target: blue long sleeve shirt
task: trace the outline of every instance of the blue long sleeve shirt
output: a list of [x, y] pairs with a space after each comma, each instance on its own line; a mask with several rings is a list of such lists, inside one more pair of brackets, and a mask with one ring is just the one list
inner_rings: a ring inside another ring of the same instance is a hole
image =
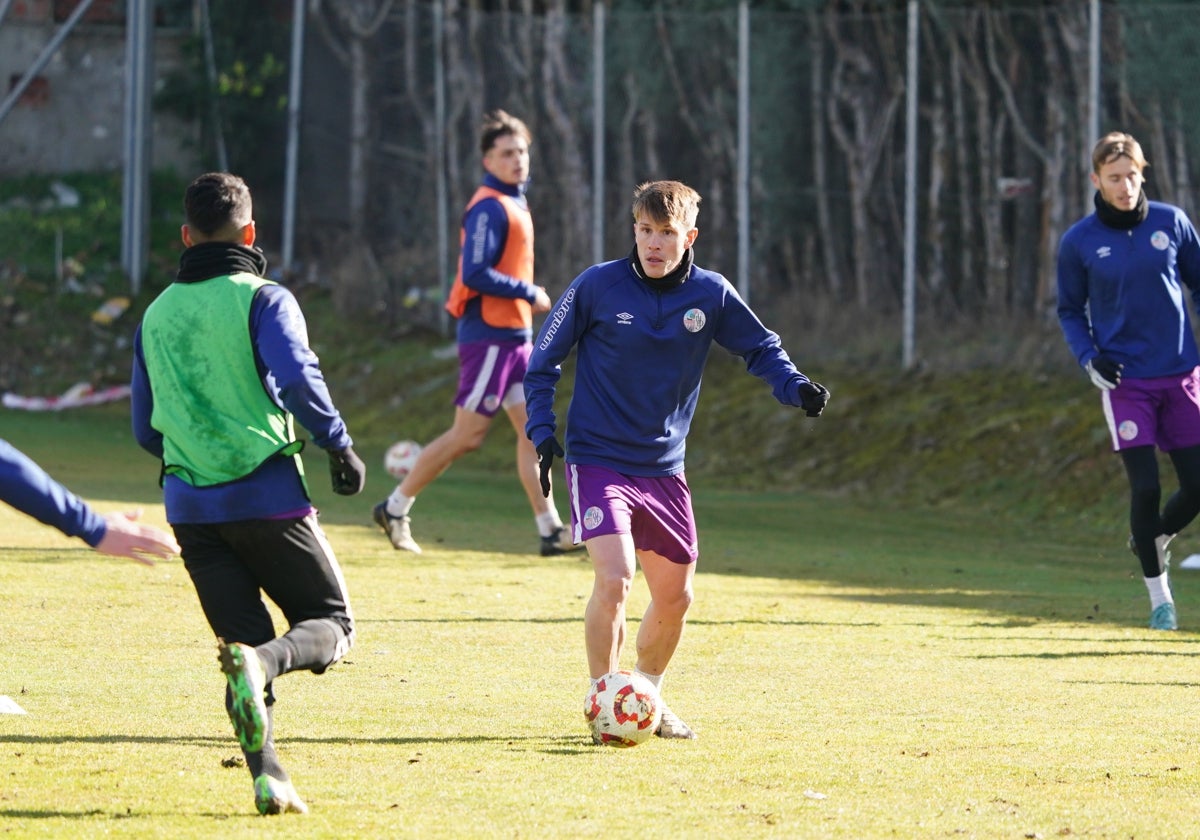
[[70, 537], [79, 537], [91, 547], [98, 545], [107, 532], [107, 522], [90, 505], [50, 477], [41, 467], [6, 441], [0, 439], [0, 498], [7, 504]]
[[[484, 198], [468, 209], [463, 218], [462, 279], [465, 285], [482, 294], [496, 297], [525, 299], [532, 303], [536, 296], [536, 290], [528, 284], [497, 270], [495, 266], [500, 259], [507, 239], [509, 222], [506, 211], [496, 198]], [[527, 341], [532, 337], [531, 330], [494, 327], [484, 321], [480, 312], [481, 302], [478, 297], [470, 300], [456, 327], [456, 338], [459, 343], [483, 341]], [[525, 184], [509, 185], [487, 173], [482, 181], [483, 185], [504, 193], [525, 206]]]
[[1124, 365], [1123, 375], [1132, 378], [1149, 378], [1172, 375], [1192, 370], [1200, 363], [1184, 293], [1190, 293], [1194, 305], [1200, 306], [1200, 246], [1195, 228], [1181, 209], [1168, 204], [1150, 201], [1146, 218], [1130, 230], [1120, 230], [1103, 224], [1094, 212], [1076, 223], [1061, 238], [1057, 261], [1058, 316], [1065, 339], [1081, 367], [1101, 353]]
[[[267, 393], [310, 433], [313, 443], [323, 449], [342, 449], [352, 445], [345, 423], [332, 403], [316, 354], [309, 348], [306, 324], [300, 307], [291, 292], [283, 286], [267, 285], [258, 290], [250, 308], [249, 323], [257, 368]], [[169, 523], [211, 523], [273, 517], [312, 509], [311, 503], [292, 457], [278, 457], [267, 460], [258, 470], [242, 479], [217, 486], [197, 488], [172, 475], [165, 476], [163, 484], [165, 509]], [[135, 438], [144, 449], [159, 458], [163, 455], [162, 434], [152, 427], [153, 396], [144, 359], [140, 326], [135, 334], [131, 394], [132, 425]]]
[[574, 392], [568, 409], [565, 440], [566, 458], [572, 463], [606, 466], [627, 475], [668, 476], [684, 471], [685, 443], [695, 411], [708, 352], [713, 342], [744, 359], [748, 371], [768, 383], [779, 403], [799, 407], [799, 385], [809, 380], [794, 366], [775, 333], [766, 328], [722, 275], [694, 266], [684, 283], [664, 291], [639, 278], [628, 258], [592, 266], [576, 278], [551, 311], [537, 336], [524, 382], [528, 414], [527, 433], [535, 446], [557, 432], [553, 400], [563, 361], [577, 347]]

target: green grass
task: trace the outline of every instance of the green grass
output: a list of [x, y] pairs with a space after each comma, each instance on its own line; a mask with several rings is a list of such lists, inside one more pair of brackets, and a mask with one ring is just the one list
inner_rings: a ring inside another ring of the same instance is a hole
[[[147, 568], [103, 557], [0, 505], [0, 622], [5, 638], [0, 688], [30, 713], [0, 716], [0, 835], [19, 837], [680, 837], [874, 838], [1191, 837], [1200, 816], [1198, 740], [1194, 723], [1199, 584], [1184, 571], [1174, 579], [1183, 630], [1172, 635], [1144, 630], [1148, 600], [1121, 541], [1069, 518], [1029, 527], [992, 514], [929, 507], [873, 506], [814, 493], [748, 493], [695, 482], [702, 551], [696, 603], [665, 687], [668, 701], [701, 735], [696, 743], [651, 742], [632, 751], [593, 748], [584, 729], [582, 613], [590, 587], [589, 565], [573, 557], [540, 559], [525, 501], [511, 476], [462, 462], [426, 491], [415, 512], [422, 556], [397, 555], [368, 521], [369, 506], [389, 489], [378, 469], [363, 496], [347, 500], [327, 492], [321, 459], [309, 462], [323, 521], [345, 569], [360, 633], [350, 656], [324, 676], [291, 673], [277, 682], [279, 751], [313, 812], [307, 817], [259, 818], [245, 767], [222, 766], [239, 754], [224, 709], [213, 641], [180, 561]], [[162, 522], [154, 462], [129, 443], [121, 407], [50, 415], [0, 414], [0, 437], [13, 441], [105, 510], [144, 506], [148, 520]], [[630, 613], [640, 615], [647, 595], [639, 580]], [[379, 463], [382, 444], [362, 446], [369, 466]]]

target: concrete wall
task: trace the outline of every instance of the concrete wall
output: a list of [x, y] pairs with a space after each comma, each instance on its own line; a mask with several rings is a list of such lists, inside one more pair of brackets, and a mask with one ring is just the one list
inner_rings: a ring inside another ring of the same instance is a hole
[[[13, 109], [0, 122], [0, 176], [25, 174], [115, 170], [122, 168], [124, 155], [124, 100], [125, 26], [107, 23], [81, 23], [75, 27]], [[29, 20], [30, 15], [12, 15], [0, 23], [0, 90], [5, 98], [50, 41], [61, 24], [48, 20]], [[154, 113], [153, 164], [155, 169], [171, 168], [187, 174], [196, 168], [195, 155], [188, 147], [191, 129], [179, 120]], [[156, 33], [154, 63], [156, 79], [181, 63], [180, 44], [184, 36], [179, 30], [160, 30]]]

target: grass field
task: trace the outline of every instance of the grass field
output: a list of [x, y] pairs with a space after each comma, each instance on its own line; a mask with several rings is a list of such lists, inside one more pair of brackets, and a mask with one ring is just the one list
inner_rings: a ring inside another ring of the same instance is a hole
[[[348, 658], [322, 677], [297, 672], [279, 679], [276, 721], [281, 755], [312, 814], [258, 818], [244, 768], [224, 712], [214, 644], [179, 560], [145, 568], [104, 557], [0, 505], [0, 688], [29, 714], [0, 714], [0, 836], [129, 837], [716, 838], [1036, 837], [1185, 838], [1200, 834], [1200, 736], [1196, 722], [1200, 581], [1183, 571], [1174, 576], [1182, 630], [1167, 634], [1144, 629], [1148, 600], [1118, 533], [1050, 522], [1033, 527], [959, 510], [864, 509], [861, 503], [812, 495], [729, 492], [704, 484], [694, 487], [702, 541], [696, 605], [664, 690], [669, 702], [701, 735], [695, 743], [657, 741], [630, 751], [592, 747], [581, 717], [585, 680], [581, 617], [590, 586], [590, 566], [576, 558], [538, 558], [528, 510], [514, 479], [457, 466], [426, 492], [415, 511], [422, 556], [398, 555], [369, 523], [369, 507], [391, 487], [377, 468], [361, 498], [334, 497], [319, 456], [309, 462], [314, 493], [351, 588], [360, 636]], [[104, 510], [143, 506], [150, 521], [162, 522], [155, 463], [129, 442], [122, 408], [49, 415], [0, 414], [0, 433]], [[638, 581], [631, 614], [640, 615], [646, 592]], [[362, 452], [373, 468], [382, 449]]]

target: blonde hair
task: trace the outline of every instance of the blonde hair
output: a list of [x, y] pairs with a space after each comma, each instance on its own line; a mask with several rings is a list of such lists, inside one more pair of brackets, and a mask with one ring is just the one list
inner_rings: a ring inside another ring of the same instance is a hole
[[1120, 132], [1110, 132], [1100, 139], [1094, 147], [1092, 154], [1093, 171], [1098, 174], [1101, 167], [1116, 160], [1121, 157], [1126, 157], [1140, 170], [1145, 169], [1149, 164], [1138, 141], [1131, 134]]
[[695, 228], [701, 197], [695, 190], [679, 181], [658, 181], [644, 182], [635, 189], [632, 207], [632, 213], [635, 221], [643, 215], [655, 222], [680, 222], [687, 229]]

